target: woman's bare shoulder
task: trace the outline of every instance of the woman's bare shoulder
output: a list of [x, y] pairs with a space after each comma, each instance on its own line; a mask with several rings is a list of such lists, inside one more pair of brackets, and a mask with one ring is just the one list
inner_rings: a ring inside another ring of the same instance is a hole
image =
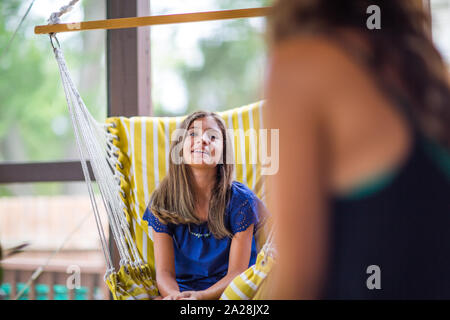
[[[293, 97], [297, 96], [303, 100], [320, 100], [326, 104], [326, 100], [333, 100], [336, 93], [341, 93], [349, 89], [354, 89], [354, 84], [359, 85], [357, 79], [364, 77], [362, 70], [354, 60], [339, 46], [329, 39], [319, 36], [299, 36], [282, 42], [273, 48], [270, 55], [268, 66], [268, 88], [276, 88]], [[309, 105], [318, 105], [314, 103]]]
[[301, 36], [288, 39], [280, 43], [271, 50], [271, 63], [276, 62], [279, 67], [283, 67], [294, 72], [302, 71], [302, 75], [313, 76], [315, 78], [321, 78], [324, 76], [329, 76], [333, 74], [340, 74], [347, 68], [351, 67], [352, 63], [351, 59], [342, 48], [334, 41], [322, 36]]

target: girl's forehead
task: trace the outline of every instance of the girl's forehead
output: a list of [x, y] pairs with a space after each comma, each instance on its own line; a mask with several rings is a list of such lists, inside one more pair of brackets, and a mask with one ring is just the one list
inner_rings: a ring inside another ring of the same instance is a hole
[[209, 116], [198, 119], [197, 119], [191, 122], [188, 129], [197, 128], [204, 130], [208, 130], [211, 129], [215, 130], [220, 131], [220, 128], [216, 121], [213, 117]]

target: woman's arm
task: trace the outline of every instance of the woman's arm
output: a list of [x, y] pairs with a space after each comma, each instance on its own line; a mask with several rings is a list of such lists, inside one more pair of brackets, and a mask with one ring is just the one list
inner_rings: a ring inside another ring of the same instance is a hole
[[228, 270], [226, 275], [216, 283], [207, 289], [200, 291], [192, 292], [194, 291], [188, 291], [181, 293], [180, 297], [181, 299], [185, 298], [189, 299], [192, 298], [200, 300], [210, 300], [219, 299], [222, 293], [234, 278], [246, 270], [249, 264], [251, 252], [252, 241], [254, 225], [252, 224], [244, 231], [238, 232], [233, 236], [230, 249]]
[[320, 111], [324, 98], [328, 93], [326, 84], [329, 80], [326, 72], [321, 73], [321, 64], [328, 58], [325, 50], [319, 45], [306, 39], [304, 43], [288, 43], [277, 48], [272, 56], [266, 90], [268, 107], [265, 115], [270, 129], [279, 129], [279, 170], [277, 174], [268, 177], [267, 193], [269, 210], [273, 213], [276, 230], [275, 241], [277, 248], [277, 262], [269, 278], [270, 283], [264, 299], [309, 299], [317, 297], [321, 283], [325, 261], [327, 233], [326, 200], [324, 191], [326, 182], [324, 178], [327, 172], [324, 159], [327, 159], [323, 152], [327, 142], [324, 138], [323, 123]]
[[156, 272], [156, 280], [159, 291], [162, 297], [172, 299], [181, 292], [176, 281], [174, 258], [173, 238], [168, 234], [161, 232], [153, 232], [154, 244], [154, 249]]

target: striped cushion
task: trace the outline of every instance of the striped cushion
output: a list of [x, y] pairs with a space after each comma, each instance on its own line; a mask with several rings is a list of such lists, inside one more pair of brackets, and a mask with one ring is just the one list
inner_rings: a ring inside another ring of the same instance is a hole
[[[168, 169], [168, 159], [171, 135], [185, 117], [113, 117], [107, 119], [107, 123], [114, 123], [114, 127], [108, 129], [112, 134], [119, 136], [113, 142], [120, 150], [118, 155], [120, 164], [115, 167], [125, 176], [121, 179], [122, 199], [126, 205], [125, 213], [130, 224], [131, 232], [141, 256], [151, 267], [154, 276], [154, 255], [152, 238], [152, 231], [147, 222], [142, 217], [152, 193], [166, 174]], [[260, 199], [264, 200], [264, 187], [258, 153], [259, 147], [259, 140], [258, 130], [262, 128], [262, 108], [263, 102], [259, 102], [219, 113], [227, 125], [228, 129], [234, 129], [235, 136], [232, 140], [236, 161], [235, 180], [242, 182], [252, 189]], [[259, 248], [263, 245], [268, 230], [262, 228], [257, 235]], [[256, 135], [248, 134], [252, 129], [256, 130]]]
[[274, 263], [274, 259], [263, 250], [261, 250], [258, 255], [256, 263], [244, 272], [235, 278], [225, 290], [221, 296], [220, 300], [248, 300], [255, 299], [262, 285], [270, 271]]

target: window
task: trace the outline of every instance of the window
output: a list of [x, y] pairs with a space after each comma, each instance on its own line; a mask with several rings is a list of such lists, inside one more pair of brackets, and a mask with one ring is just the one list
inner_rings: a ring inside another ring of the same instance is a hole
[[[42, 0], [34, 4], [8, 49], [1, 51], [0, 62], [1, 77], [0, 86], [0, 162], [21, 162], [73, 160], [78, 159], [77, 152], [63, 90], [59, 79], [58, 68], [51, 49], [48, 36], [33, 34], [34, 25], [45, 24], [52, 11], [56, 11], [68, 1], [64, 0], [55, 1]], [[62, 46], [74, 79], [87, 106], [97, 119], [104, 119], [106, 115], [106, 88], [105, 51], [106, 31], [77, 32], [57, 35]], [[0, 3], [0, 43], [8, 43], [32, 1], [7, 0]], [[77, 8], [66, 17], [73, 21], [97, 19], [105, 19], [105, 1], [81, 1]]]
[[[182, 115], [201, 109], [215, 111], [220, 111], [245, 105], [262, 99], [262, 86], [266, 56], [266, 52], [264, 36], [265, 28], [264, 18], [252, 18], [248, 19], [240, 19], [155, 26], [151, 26], [152, 74], [152, 85], [153, 115]], [[202, 0], [188, 3], [180, 0], [173, 1], [151, 0], [151, 9], [152, 15], [211, 11], [229, 9], [236, 9], [267, 6], [269, 2], [264, 0], [240, 1]]]
[[433, 39], [437, 47], [438, 48], [447, 64], [450, 65], [450, 39], [448, 35], [450, 34], [450, 0], [431, 0], [432, 20]]

